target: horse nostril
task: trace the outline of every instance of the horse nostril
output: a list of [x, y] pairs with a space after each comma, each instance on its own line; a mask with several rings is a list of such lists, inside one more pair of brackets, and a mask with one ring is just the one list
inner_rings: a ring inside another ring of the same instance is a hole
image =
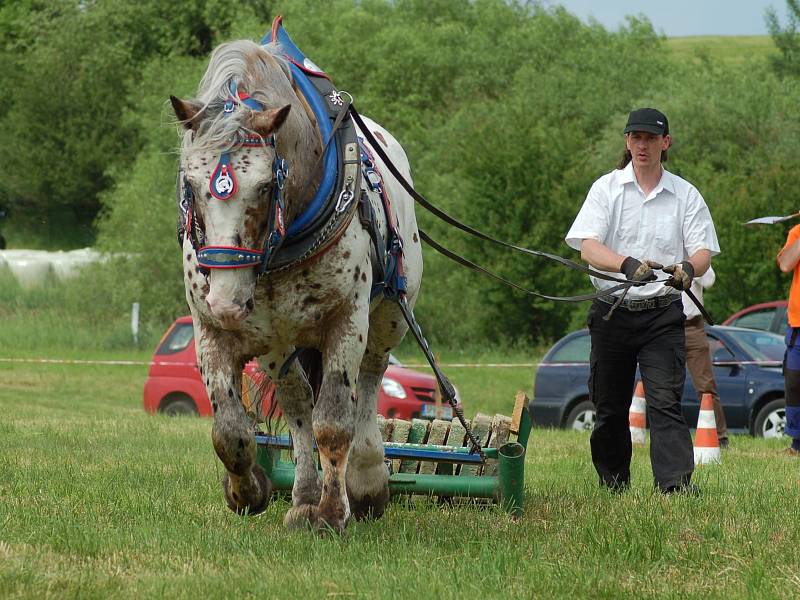
[[247, 300], [245, 304], [246, 308], [250, 311], [252, 311], [254, 307], [254, 302], [252, 298], [251, 298]]

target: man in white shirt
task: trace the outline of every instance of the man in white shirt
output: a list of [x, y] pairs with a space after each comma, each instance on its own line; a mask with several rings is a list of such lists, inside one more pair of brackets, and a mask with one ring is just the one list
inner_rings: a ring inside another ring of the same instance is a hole
[[[699, 399], [706, 393], [712, 394], [716, 426], [720, 447], [724, 448], [728, 446], [727, 428], [725, 415], [721, 405], [713, 372], [713, 368], [708, 339], [706, 335], [704, 320], [699, 309], [684, 292], [682, 296], [682, 301], [686, 318], [685, 325], [686, 351], [686, 363]], [[715, 272], [710, 265], [708, 269], [702, 276], [694, 278], [690, 289], [699, 302], [703, 304], [703, 290], [711, 287], [715, 281]]]
[[[650, 424], [652, 469], [656, 486], [664, 493], [697, 491], [690, 481], [694, 466], [692, 441], [680, 404], [685, 377], [685, 347], [684, 318], [680, 292], [689, 288], [695, 275], [701, 276], [708, 269], [711, 257], [720, 251], [710, 212], [695, 186], [661, 168], [671, 142], [667, 117], [657, 109], [645, 108], [631, 112], [624, 131], [626, 152], [617, 169], [596, 180], [565, 239], [569, 246], [581, 252], [581, 258], [597, 269], [612, 274], [623, 273], [626, 279], [641, 282], [656, 281], [655, 269], [670, 273], [669, 280], [631, 287], [627, 294], [607, 297], [593, 301], [587, 320], [592, 341], [589, 392], [596, 409], [596, 422], [591, 438], [592, 459], [602, 486], [621, 492], [630, 485], [630, 463], [632, 451], [628, 418], [637, 363], [644, 383]], [[615, 283], [592, 278], [594, 286], [602, 292]], [[612, 312], [613, 302], [620, 303]]]

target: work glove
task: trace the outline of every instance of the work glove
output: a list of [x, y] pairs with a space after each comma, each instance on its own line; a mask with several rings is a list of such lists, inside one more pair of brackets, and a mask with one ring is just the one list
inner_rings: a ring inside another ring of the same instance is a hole
[[664, 284], [681, 291], [689, 290], [694, 277], [694, 268], [689, 261], [685, 261], [664, 267], [662, 271], [669, 273], [671, 276]]
[[663, 265], [657, 262], [650, 260], [640, 261], [635, 258], [628, 256], [622, 263], [620, 271], [625, 275], [628, 280], [635, 281], [653, 281], [657, 279], [653, 269], [662, 269]]

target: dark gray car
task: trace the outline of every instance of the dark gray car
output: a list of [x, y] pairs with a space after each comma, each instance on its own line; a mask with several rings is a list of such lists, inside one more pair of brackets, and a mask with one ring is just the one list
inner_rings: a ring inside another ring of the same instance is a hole
[[[729, 430], [744, 432], [763, 437], [775, 437], [783, 435], [785, 419], [784, 381], [781, 367], [785, 347], [783, 337], [769, 332], [733, 327], [707, 326], [706, 330], [709, 340], [716, 382]], [[590, 338], [587, 329], [569, 334], [555, 343], [545, 355], [536, 372], [532, 410], [534, 425], [570, 428], [578, 430], [592, 430], [594, 423], [594, 407], [588, 397]], [[699, 400], [688, 372], [682, 402], [683, 414], [691, 428], [696, 424], [699, 411]]]

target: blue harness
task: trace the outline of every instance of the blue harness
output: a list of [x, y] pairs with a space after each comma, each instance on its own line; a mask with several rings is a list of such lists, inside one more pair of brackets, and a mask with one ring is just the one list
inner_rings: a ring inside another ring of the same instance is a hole
[[[308, 75], [329, 80], [328, 76], [312, 62], [306, 58], [293, 42], [282, 25], [282, 19], [279, 15], [274, 21], [271, 30], [261, 41], [262, 46], [273, 42], [279, 44], [289, 62], [294, 82], [310, 106], [316, 118], [321, 136], [326, 143], [323, 161], [323, 174], [322, 181], [316, 193], [303, 213], [289, 227], [288, 234], [290, 238], [303, 230], [321, 210], [326, 200], [330, 197], [336, 179], [337, 169], [337, 139], [331, 135], [332, 125], [328, 111], [318, 90], [310, 80]], [[342, 101], [337, 105], [342, 107]]]

